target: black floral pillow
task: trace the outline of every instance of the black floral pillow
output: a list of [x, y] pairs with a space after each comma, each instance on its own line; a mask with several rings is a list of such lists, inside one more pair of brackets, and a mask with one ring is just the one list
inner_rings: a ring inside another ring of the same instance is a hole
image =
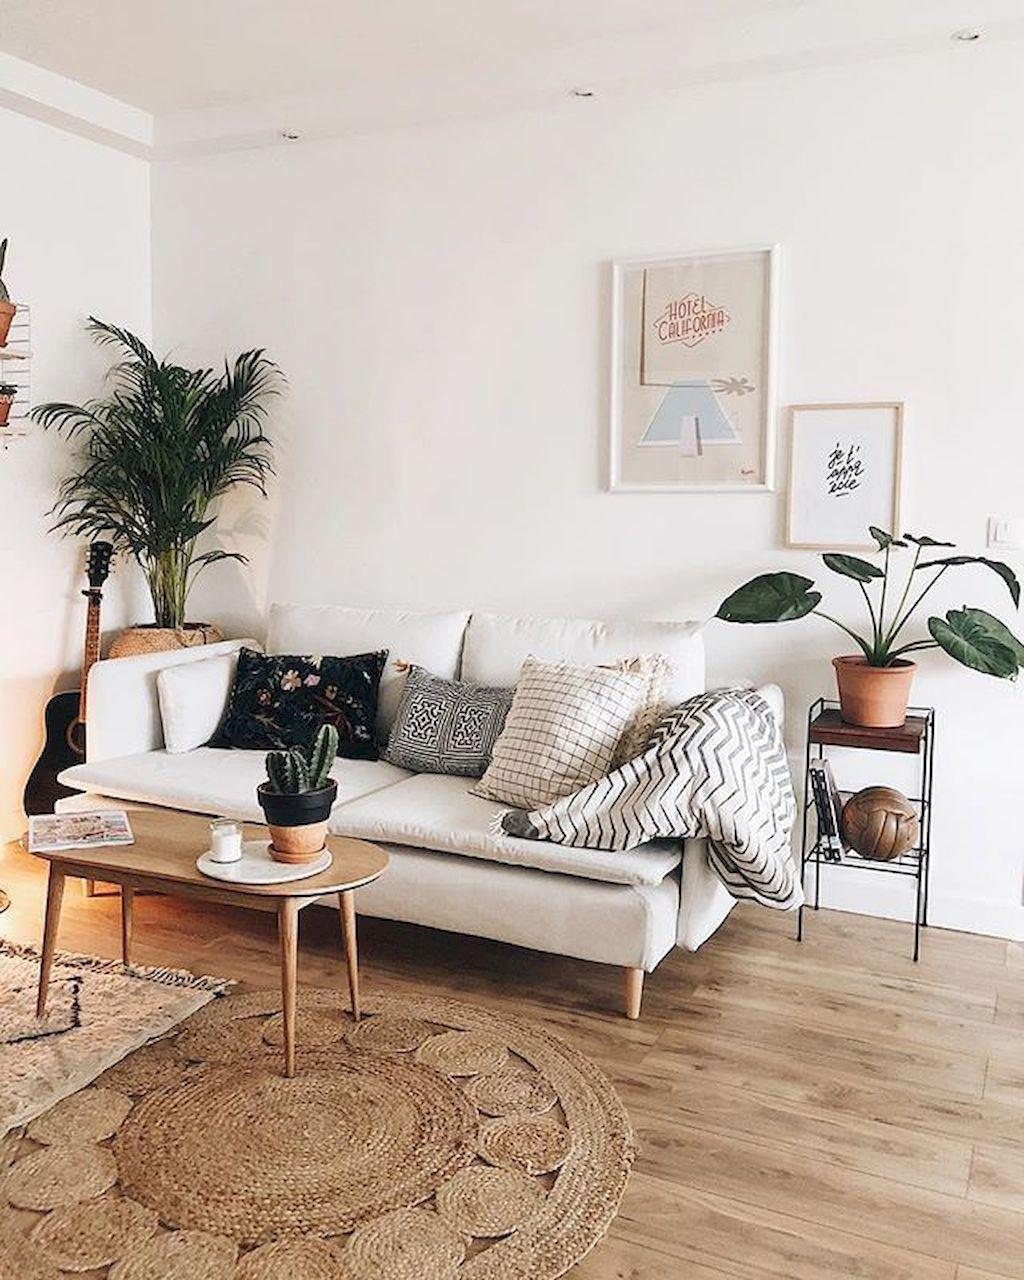
[[339, 732], [339, 757], [375, 760], [379, 758], [374, 734], [380, 678], [387, 658], [387, 650], [346, 657], [327, 656], [265, 655], [243, 647], [239, 653], [236, 675], [226, 715], [209, 746], [267, 750], [308, 745], [320, 725], [332, 722]]

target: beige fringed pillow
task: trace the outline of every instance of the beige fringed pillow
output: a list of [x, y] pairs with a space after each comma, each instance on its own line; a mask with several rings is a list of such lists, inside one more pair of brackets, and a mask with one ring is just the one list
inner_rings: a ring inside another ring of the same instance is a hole
[[635, 715], [618, 743], [613, 757], [612, 768], [617, 767], [641, 754], [649, 741], [658, 723], [673, 704], [667, 695], [676, 671], [676, 663], [665, 654], [640, 655], [611, 664], [611, 669], [641, 676], [645, 681], [645, 693]]
[[523, 666], [503, 732], [495, 744], [491, 762], [473, 794], [527, 810], [548, 804], [597, 780], [609, 771], [618, 743], [633, 720], [648, 688], [645, 676], [598, 667], [578, 667], [563, 663], [545, 663], [529, 657]]

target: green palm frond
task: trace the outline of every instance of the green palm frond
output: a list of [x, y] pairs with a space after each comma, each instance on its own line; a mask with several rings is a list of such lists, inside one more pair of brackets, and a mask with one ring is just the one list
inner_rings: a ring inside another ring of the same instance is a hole
[[272, 443], [265, 429], [271, 398], [280, 392], [284, 378], [263, 350], [245, 351], [219, 373], [209, 369], [191, 369], [156, 357], [145, 342], [127, 330], [91, 317], [87, 328], [99, 343], [117, 348], [120, 358], [111, 370], [109, 395], [78, 405], [56, 401], [33, 409], [34, 420], [74, 442], [80, 450], [76, 469], [61, 482], [53, 509], [54, 528], [72, 536], [105, 537], [139, 562], [150, 586], [158, 626], [182, 626], [186, 599], [196, 574], [210, 565], [228, 559], [245, 562], [243, 554], [219, 549], [198, 551], [197, 543], [215, 521], [212, 505], [235, 485], [246, 484], [265, 494], [273, 470]]

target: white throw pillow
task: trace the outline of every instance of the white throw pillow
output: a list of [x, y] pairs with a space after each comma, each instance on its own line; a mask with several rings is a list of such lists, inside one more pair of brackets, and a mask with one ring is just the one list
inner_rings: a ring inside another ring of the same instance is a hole
[[647, 691], [647, 677], [598, 667], [578, 667], [563, 663], [545, 663], [529, 657], [522, 667], [512, 704], [489, 766], [473, 794], [528, 810], [533, 809], [579, 790], [608, 772], [617, 746]]
[[157, 685], [165, 748], [170, 753], [187, 752], [204, 745], [213, 737], [225, 714], [236, 671], [238, 656], [237, 652], [164, 668], [158, 674]]

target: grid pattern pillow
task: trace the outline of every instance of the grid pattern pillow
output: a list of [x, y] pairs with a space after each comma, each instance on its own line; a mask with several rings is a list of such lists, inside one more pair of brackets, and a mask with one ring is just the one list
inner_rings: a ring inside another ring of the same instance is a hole
[[383, 758], [394, 765], [416, 772], [454, 775], [479, 778], [488, 766], [495, 743], [503, 729], [515, 690], [476, 685], [433, 675], [414, 664], [409, 668], [403, 693]]
[[593, 782], [608, 772], [618, 743], [634, 716], [648, 687], [644, 676], [597, 667], [577, 667], [561, 663], [545, 663], [529, 657], [523, 666], [504, 730], [494, 747], [492, 761], [473, 794], [528, 810], [550, 803]]

